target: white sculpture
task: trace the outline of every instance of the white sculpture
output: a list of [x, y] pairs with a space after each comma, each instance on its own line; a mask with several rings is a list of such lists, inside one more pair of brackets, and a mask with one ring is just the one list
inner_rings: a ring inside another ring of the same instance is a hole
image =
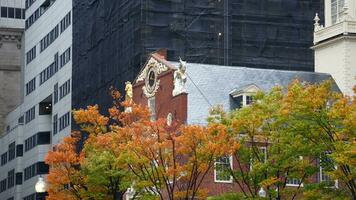
[[[133, 97], [133, 90], [132, 85], [130, 81], [126, 81], [125, 84], [125, 93], [126, 91], [125, 97], [125, 101], [126, 101], [130, 104], [132, 104], [133, 100], [132, 101]], [[132, 112], [132, 108], [133, 107], [129, 106], [125, 108], [125, 112], [130, 113]]]
[[186, 63], [188, 62], [181, 60], [183, 59], [179, 58], [179, 62], [180, 62], [178, 69], [174, 72], [174, 83], [173, 96], [174, 96], [178, 95], [182, 93], [186, 93], [187, 92], [186, 85], [187, 78], [186, 71]]

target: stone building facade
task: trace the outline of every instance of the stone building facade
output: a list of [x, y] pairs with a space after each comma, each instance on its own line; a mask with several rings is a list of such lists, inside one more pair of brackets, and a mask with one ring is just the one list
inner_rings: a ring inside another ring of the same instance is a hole
[[0, 0], [0, 135], [9, 130], [6, 130], [5, 119], [6, 115], [16, 107], [21, 101], [21, 53], [21, 42], [24, 25], [24, 14], [23, 3], [21, 0], [9, 1]]

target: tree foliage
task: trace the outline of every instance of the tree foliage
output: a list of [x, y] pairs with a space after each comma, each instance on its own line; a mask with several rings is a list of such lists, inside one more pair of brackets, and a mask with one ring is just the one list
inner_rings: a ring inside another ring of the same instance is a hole
[[[260, 92], [254, 96], [254, 103], [250, 105], [227, 114], [218, 108], [214, 110], [209, 120], [211, 124], [223, 124], [230, 132], [231, 140], [239, 139], [242, 147], [232, 154], [237, 161], [237, 168], [228, 171], [239, 186], [245, 197], [254, 198], [258, 196], [258, 191], [261, 186], [268, 191], [269, 197], [280, 199], [294, 199], [299, 196], [321, 198], [335, 196], [344, 198], [349, 197], [355, 198], [355, 178], [356, 172], [355, 161], [356, 153], [355, 149], [356, 103], [355, 98], [345, 97], [333, 91], [331, 82], [327, 81], [320, 84], [310, 84], [293, 81], [285, 92], [281, 87], [276, 87], [268, 93]], [[315, 183], [320, 177], [320, 165], [330, 181]], [[338, 188], [334, 187], [334, 179], [338, 181]], [[288, 183], [294, 183], [295, 187], [288, 187]]]
[[[134, 198], [139, 199], [159, 198], [164, 199], [188, 199], [205, 198], [208, 191], [202, 187], [202, 183], [208, 172], [213, 169], [216, 158], [223, 155], [231, 149], [237, 150], [240, 146], [237, 140], [226, 143], [228, 135], [225, 126], [217, 124], [206, 127], [191, 125], [182, 125], [175, 122], [169, 125], [162, 119], [152, 121], [149, 111], [146, 107], [126, 101], [122, 102], [119, 94], [116, 90], [112, 90], [111, 94], [114, 100], [113, 105], [108, 111], [109, 116], [100, 115], [98, 106], [89, 106], [85, 109], [74, 111], [74, 119], [81, 128], [81, 134], [86, 136], [85, 140], [76, 139], [73, 135], [64, 139], [63, 143], [59, 144], [55, 150], [49, 153], [46, 160], [50, 167], [49, 177], [56, 177], [61, 173], [55, 173], [58, 169], [71, 170], [79, 174], [82, 182], [77, 184], [71, 180], [74, 173], [67, 173], [66, 181], [55, 179], [48, 179], [51, 189], [49, 193], [50, 198], [61, 199], [61, 194], [67, 194], [69, 199], [122, 199], [127, 189], [133, 187], [135, 191]], [[69, 147], [63, 154], [69, 154], [76, 158], [75, 163], [64, 156], [58, 157], [59, 147], [65, 145]], [[77, 152], [78, 142], [82, 143], [82, 150]], [[68, 189], [60, 190], [62, 186], [69, 186]], [[73, 190], [80, 187], [81, 191]]]

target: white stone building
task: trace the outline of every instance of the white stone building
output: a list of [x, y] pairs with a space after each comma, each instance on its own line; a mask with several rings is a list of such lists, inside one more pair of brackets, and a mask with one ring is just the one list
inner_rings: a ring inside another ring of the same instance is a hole
[[35, 185], [40, 175], [44, 175], [48, 173], [48, 168], [44, 163], [45, 156], [49, 149], [66, 135], [70, 133], [71, 88], [72, 59], [72, 0], [17, 0], [23, 2], [23, 6], [26, 10], [23, 58], [23, 80], [21, 85], [23, 93], [23, 103], [19, 106], [6, 117], [6, 124], [9, 130], [0, 137], [0, 153], [1, 157], [0, 176], [0, 199], [27, 200], [42, 199], [43, 197], [35, 192]]
[[347, 95], [353, 95], [352, 88], [356, 83], [355, 79], [356, 75], [356, 0], [325, 0], [325, 25], [321, 25], [319, 22], [319, 17], [316, 16], [315, 21], [314, 44], [313, 48], [315, 52], [315, 72], [322, 72], [331, 74], [342, 92]]

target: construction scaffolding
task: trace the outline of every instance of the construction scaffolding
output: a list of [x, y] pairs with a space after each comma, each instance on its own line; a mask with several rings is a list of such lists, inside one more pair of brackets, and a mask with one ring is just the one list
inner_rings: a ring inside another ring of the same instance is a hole
[[263, 68], [295, 70], [313, 71], [313, 52], [308, 48], [312, 45], [313, 35], [313, 18], [316, 11], [322, 17], [323, 5], [322, 0], [194, 0], [73, 0], [73, 96], [74, 108], [83, 107], [84, 105], [98, 103], [104, 105], [111, 105], [110, 97], [106, 98], [108, 88], [113, 84], [123, 91], [124, 81], [133, 80], [150, 52], [165, 47], [168, 51], [168, 59], [176, 61], [180, 57], [192, 63], [204, 63]]

